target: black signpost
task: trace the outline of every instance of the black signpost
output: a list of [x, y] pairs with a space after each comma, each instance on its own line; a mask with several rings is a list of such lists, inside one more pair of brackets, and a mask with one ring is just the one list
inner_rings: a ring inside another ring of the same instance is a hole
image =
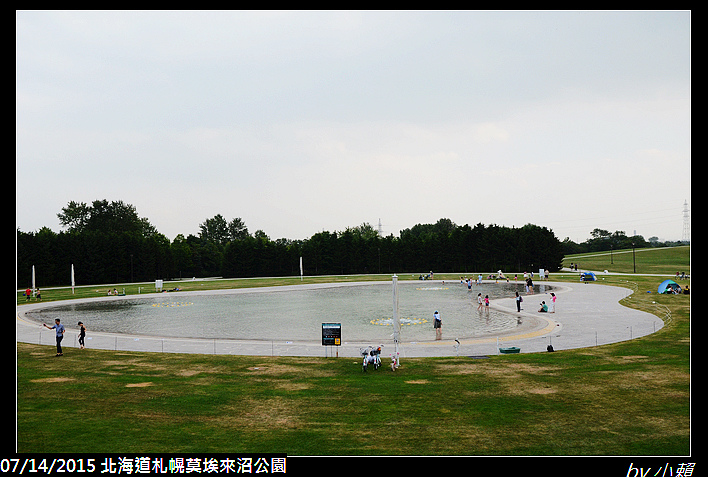
[[322, 323], [322, 346], [341, 346], [341, 323]]

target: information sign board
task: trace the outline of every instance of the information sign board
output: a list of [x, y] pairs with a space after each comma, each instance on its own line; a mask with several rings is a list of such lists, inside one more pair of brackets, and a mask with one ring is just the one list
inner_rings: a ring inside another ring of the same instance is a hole
[[322, 346], [341, 346], [341, 323], [322, 323]]

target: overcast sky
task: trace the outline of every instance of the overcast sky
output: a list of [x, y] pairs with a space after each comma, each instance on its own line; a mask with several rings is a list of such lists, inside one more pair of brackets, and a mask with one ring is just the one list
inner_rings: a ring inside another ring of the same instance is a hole
[[271, 238], [304, 239], [324, 230], [337, 232], [366, 222], [398, 237], [399, 230], [447, 217], [458, 225], [493, 224], [517, 227], [530, 223], [551, 228], [560, 240], [586, 241], [594, 227], [674, 241], [682, 238], [684, 200], [691, 206], [691, 16], [689, 11], [441, 11], [322, 11], [318, 12], [196, 11], [17, 11], [16, 16], [16, 221], [20, 231], [62, 230], [56, 216], [70, 201], [123, 200], [171, 240], [178, 234], [199, 234], [199, 223], [220, 213], [227, 221], [240, 216], [252, 233], [261, 228]]

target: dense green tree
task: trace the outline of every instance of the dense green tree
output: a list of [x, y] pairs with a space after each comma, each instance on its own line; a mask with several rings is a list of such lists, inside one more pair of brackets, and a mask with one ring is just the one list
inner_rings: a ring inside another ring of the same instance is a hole
[[117, 201], [96, 200], [89, 205], [72, 201], [58, 215], [61, 224], [67, 230], [56, 233], [45, 227], [34, 233], [25, 233], [18, 230], [18, 281], [25, 280], [35, 265], [37, 286], [66, 285], [71, 284], [71, 266], [75, 268], [76, 284], [117, 283], [135, 281], [146, 281], [169, 277], [172, 273], [172, 261], [169, 241], [152, 226], [147, 219], [139, 217], [134, 206]]
[[199, 225], [200, 231], [200, 238], [208, 242], [219, 245], [225, 245], [229, 240], [229, 227], [227, 222], [221, 214], [218, 214], [212, 218], [207, 219]]
[[228, 224], [228, 231], [230, 240], [241, 240], [245, 239], [249, 237], [248, 229], [245, 224], [241, 218], [233, 218]]
[[200, 223], [200, 236], [180, 234], [171, 242], [137, 214], [134, 206], [118, 201], [97, 200], [89, 205], [71, 201], [58, 216], [65, 230], [57, 233], [45, 227], [36, 232], [17, 231], [17, 274], [19, 287], [30, 286], [32, 264], [36, 267], [38, 286], [69, 285], [71, 265], [76, 269], [77, 285], [209, 276], [240, 277], [299, 275], [299, 263], [302, 256], [305, 275], [380, 273], [405, 273], [424, 274], [430, 272], [452, 271], [466, 274], [493, 273], [500, 269], [507, 274], [540, 269], [559, 270], [565, 253], [650, 246], [641, 236], [629, 237], [623, 233], [596, 229], [591, 232], [591, 238], [583, 244], [575, 244], [567, 239], [561, 243], [549, 229], [531, 224], [519, 228], [494, 225], [458, 225], [444, 217], [433, 224], [417, 224], [401, 231], [400, 236], [381, 237], [368, 222], [337, 232], [322, 231], [305, 240], [272, 239], [261, 229], [251, 235], [242, 219], [236, 218], [229, 221], [219, 214]]
[[127, 204], [121, 201], [94, 200], [91, 206], [84, 203], [79, 203], [72, 201], [57, 215], [62, 226], [66, 227], [69, 232], [75, 232], [79, 233], [87, 231], [100, 232], [104, 234], [135, 233], [144, 237], [155, 235], [158, 231], [145, 219], [139, 217], [134, 206]]

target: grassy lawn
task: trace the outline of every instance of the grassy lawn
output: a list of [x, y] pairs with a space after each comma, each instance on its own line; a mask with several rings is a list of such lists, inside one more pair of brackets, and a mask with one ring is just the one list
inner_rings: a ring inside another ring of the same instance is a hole
[[609, 270], [614, 272], [632, 274], [635, 268], [637, 274], [653, 274], [662, 273], [674, 276], [677, 271], [690, 274], [690, 247], [685, 245], [680, 247], [635, 249], [634, 254], [631, 249], [608, 252], [599, 252], [587, 254], [569, 255], [564, 258], [563, 265], [567, 267], [572, 263], [577, 263], [579, 268], [598, 271]]
[[[358, 360], [347, 358], [302, 358], [169, 354], [73, 349], [56, 359], [53, 347], [17, 343], [17, 447], [19, 452], [82, 452], [140, 454], [168, 452], [205, 453], [271, 452], [304, 455], [690, 455], [690, 296], [646, 294], [661, 282], [657, 277], [608, 276], [602, 284], [625, 284], [629, 277], [639, 290], [623, 303], [663, 316], [667, 308], [672, 318], [658, 333], [631, 341], [591, 348], [544, 353], [491, 356], [487, 358], [407, 358], [396, 373], [384, 368], [363, 374]], [[264, 286], [284, 283], [280, 280], [220, 281], [218, 286]], [[685, 269], [672, 262], [656, 268], [672, 273]], [[389, 279], [389, 277], [328, 277], [333, 280]], [[185, 282], [195, 287], [217, 286], [203, 282]]]

